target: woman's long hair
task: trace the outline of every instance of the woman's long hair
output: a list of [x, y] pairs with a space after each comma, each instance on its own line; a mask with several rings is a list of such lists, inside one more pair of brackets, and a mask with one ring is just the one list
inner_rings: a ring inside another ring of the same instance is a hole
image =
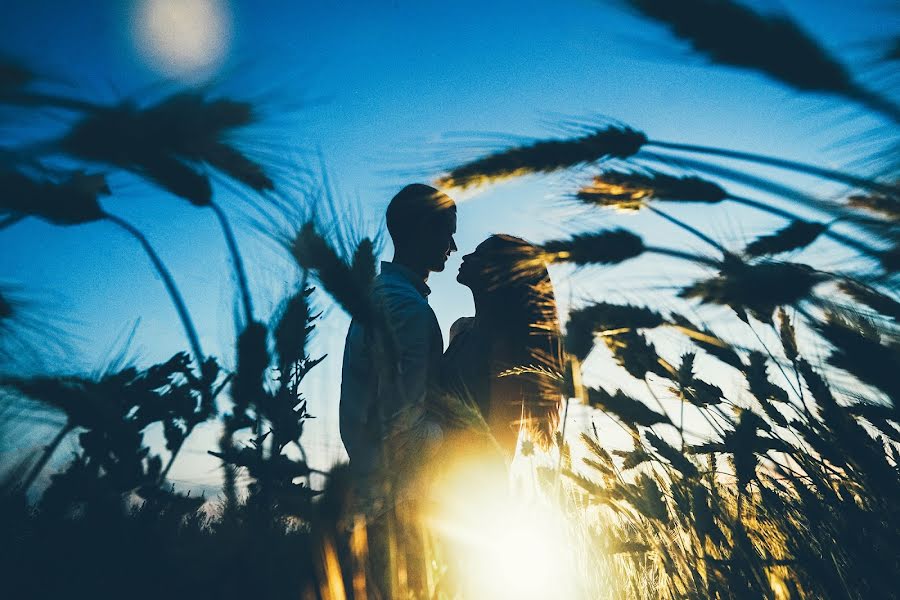
[[564, 362], [562, 354], [561, 334], [553, 285], [545, 262], [534, 258], [540, 254], [534, 245], [518, 237], [496, 233], [486, 240], [483, 274], [485, 284], [482, 292], [494, 309], [493, 324], [499, 331], [501, 337], [510, 343], [511, 356], [502, 357], [507, 369], [502, 375], [517, 378], [523, 385], [522, 421], [533, 441], [545, 450], [550, 446], [558, 423], [561, 398], [560, 382], [563, 375]]

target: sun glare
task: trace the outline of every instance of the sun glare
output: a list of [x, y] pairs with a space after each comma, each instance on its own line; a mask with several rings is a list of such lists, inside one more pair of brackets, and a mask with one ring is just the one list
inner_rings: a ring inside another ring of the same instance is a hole
[[133, 18], [133, 29], [136, 46], [151, 67], [167, 76], [183, 79], [190, 79], [207, 75], [220, 65], [229, 45], [231, 34], [231, 16], [227, 4], [221, 0], [140, 0]]
[[443, 540], [447, 548], [452, 570], [449, 575], [467, 598], [519, 599], [578, 598], [577, 575], [572, 554], [572, 546], [566, 538], [565, 516], [546, 499], [534, 496], [510, 493], [510, 486], [481, 470], [480, 465], [470, 463], [459, 466], [442, 484], [435, 495], [439, 500], [430, 519], [433, 529]]

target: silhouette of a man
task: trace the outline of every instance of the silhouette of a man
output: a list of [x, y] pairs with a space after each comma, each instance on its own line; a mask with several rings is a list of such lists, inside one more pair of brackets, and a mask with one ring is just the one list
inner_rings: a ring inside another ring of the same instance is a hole
[[428, 418], [425, 410], [426, 398], [437, 382], [443, 346], [442, 334], [435, 316], [427, 300], [430, 290], [426, 282], [430, 273], [443, 271], [447, 258], [457, 249], [453, 237], [456, 231], [456, 205], [448, 196], [427, 185], [412, 184], [405, 187], [391, 200], [386, 213], [386, 224], [394, 246], [393, 261], [381, 263], [381, 270], [372, 287], [372, 297], [392, 335], [394, 351], [387, 354], [378, 352], [369, 327], [355, 321], [351, 323], [347, 336], [343, 360], [340, 405], [340, 433], [358, 486], [366, 488], [379, 465], [386, 437], [410, 449], [432, 447], [443, 437], [440, 427]]

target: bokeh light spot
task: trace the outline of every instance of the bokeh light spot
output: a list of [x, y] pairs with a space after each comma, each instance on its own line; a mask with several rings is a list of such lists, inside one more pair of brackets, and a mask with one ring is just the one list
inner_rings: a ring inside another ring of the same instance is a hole
[[167, 76], [183, 79], [192, 79], [208, 75], [221, 63], [229, 46], [231, 35], [231, 15], [227, 4], [220, 0], [140, 0], [133, 18], [133, 27], [135, 42], [139, 50], [151, 67]]

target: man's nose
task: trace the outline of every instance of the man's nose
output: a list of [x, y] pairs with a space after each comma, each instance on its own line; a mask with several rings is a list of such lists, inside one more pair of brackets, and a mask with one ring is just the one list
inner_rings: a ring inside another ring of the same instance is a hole
[[452, 236], [450, 239], [450, 243], [449, 250], [450, 252], [454, 252], [458, 250], [458, 249]]

